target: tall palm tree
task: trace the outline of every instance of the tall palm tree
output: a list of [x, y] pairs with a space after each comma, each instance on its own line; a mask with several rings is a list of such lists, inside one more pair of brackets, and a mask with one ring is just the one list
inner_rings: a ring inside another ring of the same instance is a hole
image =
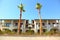
[[21, 21], [22, 16], [22, 12], [25, 12], [23, 5], [24, 4], [20, 4], [18, 7], [20, 10], [20, 16], [18, 24], [18, 30], [17, 32], [19, 35], [20, 31], [21, 22], [22, 20]]
[[37, 11], [38, 9], [38, 13], [40, 20], [40, 36], [42, 33], [42, 22], [40, 10], [42, 6], [40, 3], [37, 3], [36, 6]]

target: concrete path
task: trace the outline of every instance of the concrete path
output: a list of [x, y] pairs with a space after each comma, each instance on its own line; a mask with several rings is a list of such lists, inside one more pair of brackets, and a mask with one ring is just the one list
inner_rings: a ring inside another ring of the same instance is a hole
[[33, 37], [29, 36], [31, 37], [27, 37], [15, 36], [0, 36], [0, 40], [60, 40], [60, 37], [54, 36], [56, 37], [52, 36], [43, 36], [37, 37]]

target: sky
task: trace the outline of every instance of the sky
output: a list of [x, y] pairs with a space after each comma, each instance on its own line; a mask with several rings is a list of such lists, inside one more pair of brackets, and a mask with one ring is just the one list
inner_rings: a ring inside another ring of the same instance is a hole
[[27, 20], [39, 19], [38, 12], [36, 8], [36, 3], [40, 3], [42, 6], [42, 7], [40, 11], [42, 18], [43, 19], [60, 19], [60, 0], [0, 0], [0, 19], [19, 19], [20, 10], [18, 9], [20, 8], [16, 7], [22, 3], [24, 6], [25, 12], [22, 13], [22, 19], [29, 19]]

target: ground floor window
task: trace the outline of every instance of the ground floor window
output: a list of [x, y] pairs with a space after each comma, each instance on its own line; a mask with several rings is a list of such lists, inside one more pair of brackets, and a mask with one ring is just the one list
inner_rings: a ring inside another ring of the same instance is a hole
[[5, 23], [5, 26], [8, 27], [12, 24], [10, 23]]

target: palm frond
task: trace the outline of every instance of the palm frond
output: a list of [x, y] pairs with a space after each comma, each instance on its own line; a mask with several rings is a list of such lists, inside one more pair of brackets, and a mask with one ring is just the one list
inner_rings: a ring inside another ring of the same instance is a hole
[[36, 9], [41, 9], [42, 5], [39, 3], [36, 4]]
[[22, 11], [25, 12], [25, 10]]

